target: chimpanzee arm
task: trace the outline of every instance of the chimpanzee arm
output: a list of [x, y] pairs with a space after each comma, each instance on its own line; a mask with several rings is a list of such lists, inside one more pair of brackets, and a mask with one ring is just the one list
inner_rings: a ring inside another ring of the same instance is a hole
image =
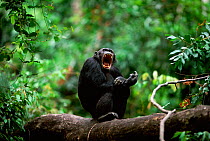
[[122, 85], [126, 87], [129, 87], [133, 85], [137, 82], [138, 74], [135, 70], [134, 73], [130, 74], [130, 77], [127, 79], [123, 77], [120, 76], [115, 79], [114, 81], [114, 85]]

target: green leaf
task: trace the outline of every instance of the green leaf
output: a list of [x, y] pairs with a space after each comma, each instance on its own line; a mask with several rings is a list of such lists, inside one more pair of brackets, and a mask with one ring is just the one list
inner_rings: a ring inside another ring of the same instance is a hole
[[175, 138], [179, 137], [180, 136], [182, 132], [177, 132], [173, 135], [172, 139]]
[[4, 123], [7, 123], [8, 120], [6, 119], [4, 119]]
[[206, 131], [203, 132], [202, 141], [205, 141], [210, 140], [210, 133]]
[[167, 37], [172, 35], [170, 34], [165, 34], [166, 37], [167, 35]]
[[205, 26], [208, 31], [210, 32], [210, 27], [207, 23]]
[[30, 104], [34, 101], [31, 100], [33, 100], [32, 96], [29, 95], [28, 98], [28, 104]]
[[143, 73], [141, 77], [142, 77], [142, 80], [147, 80], [149, 77], [150, 79], [150, 77], [149, 73]]
[[188, 48], [186, 51], [188, 53], [190, 54], [188, 55], [193, 55], [193, 54], [192, 50]]
[[176, 57], [175, 57], [173, 61], [175, 61], [175, 62], [181, 58], [181, 56], [179, 55]]
[[189, 49], [186, 47], [181, 47], [182, 51], [183, 50]]
[[181, 40], [176, 40], [178, 41], [174, 43], [173, 46], [175, 46], [181, 42]]
[[192, 54], [194, 58], [197, 58], [198, 57], [198, 53], [194, 53]]
[[74, 29], [72, 25], [71, 28], [72, 32], [74, 32]]
[[184, 132], [183, 131], [180, 135], [179, 139], [182, 141], [186, 141], [186, 133]]
[[209, 33], [207, 32], [202, 32], [202, 34], [203, 34], [207, 37], [209, 37]]
[[0, 106], [0, 108], [4, 105], [1, 101]]
[[169, 39], [171, 41], [173, 41], [177, 39], [178, 38], [173, 35], [171, 35], [166, 38]]
[[210, 51], [207, 51], [206, 59], [207, 58], [209, 58], [210, 56]]
[[178, 68], [181, 72], [182, 69], [182, 65], [183, 64], [179, 63]]
[[184, 65], [185, 64], [185, 60], [182, 56], [181, 58], [180, 56], [182, 64]]
[[171, 55], [182, 52], [181, 50], [176, 50], [172, 51], [169, 55]]
[[190, 59], [189, 58], [188, 56], [184, 51], [183, 55], [186, 60]]
[[18, 101], [22, 100], [20, 99], [20, 95], [16, 95], [17, 102]]
[[180, 55], [176, 55], [170, 58], [169, 59], [169, 60], [173, 60], [179, 56]]
[[14, 26], [15, 22], [15, 16], [13, 14], [11, 17], [11, 22]]
[[156, 79], [158, 78], [158, 72], [157, 71], [153, 71], [153, 78]]

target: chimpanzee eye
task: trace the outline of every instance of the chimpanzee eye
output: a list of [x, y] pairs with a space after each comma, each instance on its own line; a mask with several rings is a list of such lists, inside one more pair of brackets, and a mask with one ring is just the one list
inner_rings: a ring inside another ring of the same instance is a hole
[[107, 48], [103, 49], [103, 51], [105, 51], [113, 53], [113, 50], [109, 49], [105, 49]]
[[112, 53], [113, 53], [113, 50], [109, 49], [110, 50], [106, 50], [108, 51]]

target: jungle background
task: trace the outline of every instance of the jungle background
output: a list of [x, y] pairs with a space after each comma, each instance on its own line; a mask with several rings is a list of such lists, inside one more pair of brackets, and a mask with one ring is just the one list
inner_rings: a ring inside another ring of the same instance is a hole
[[[210, 30], [208, 21], [210, 16], [210, 0], [204, 0], [128, 0], [115, 1], [111, 0], [104, 1], [94, 0], [34, 0], [30, 1], [26, 0], [1, 0], [0, 17], [1, 21], [0, 28], [0, 128], [0, 138], [4, 140], [23, 140], [14, 133], [23, 129], [25, 123], [30, 120], [41, 115], [66, 113], [73, 114], [85, 117], [92, 117], [81, 107], [77, 93], [77, 86], [79, 74], [85, 60], [93, 56], [94, 52], [102, 48], [111, 48], [115, 51], [117, 59], [116, 65], [125, 77], [129, 77], [130, 72], [137, 71], [139, 75], [138, 83], [131, 87], [131, 95], [128, 101], [125, 118], [129, 118], [147, 115], [154, 113], [159, 112], [149, 101], [153, 89], [159, 84], [180, 79], [193, 78], [204, 75], [209, 75], [210, 67], [209, 56], [210, 58], [209, 38]], [[171, 85], [161, 89], [155, 99], [167, 109], [176, 109], [180, 110], [193, 107], [204, 102], [204, 95], [208, 95], [209, 89], [209, 78], [195, 83], [191, 82], [175, 85]]]

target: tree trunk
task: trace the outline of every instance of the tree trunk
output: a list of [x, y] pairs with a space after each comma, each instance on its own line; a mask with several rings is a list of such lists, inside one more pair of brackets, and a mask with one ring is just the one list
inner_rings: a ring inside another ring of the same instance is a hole
[[[80, 140], [84, 141], [89, 140], [89, 141], [100, 140], [123, 140], [127, 141], [136, 140], [159, 140], [159, 130], [160, 120], [166, 115], [162, 113], [156, 113], [156, 114], [135, 118], [121, 119], [117, 119], [110, 121], [100, 123], [90, 118], [85, 118], [73, 115], [67, 114], [54, 114], [44, 115], [40, 117], [36, 118], [25, 125], [26, 132], [25, 133], [25, 140], [36, 141], [46, 140], [53, 141], [63, 141]], [[210, 106], [201, 105], [197, 107], [174, 113], [165, 123], [165, 139], [167, 140], [171, 138], [176, 131], [191, 131], [195, 132], [202, 131], [210, 131]]]

